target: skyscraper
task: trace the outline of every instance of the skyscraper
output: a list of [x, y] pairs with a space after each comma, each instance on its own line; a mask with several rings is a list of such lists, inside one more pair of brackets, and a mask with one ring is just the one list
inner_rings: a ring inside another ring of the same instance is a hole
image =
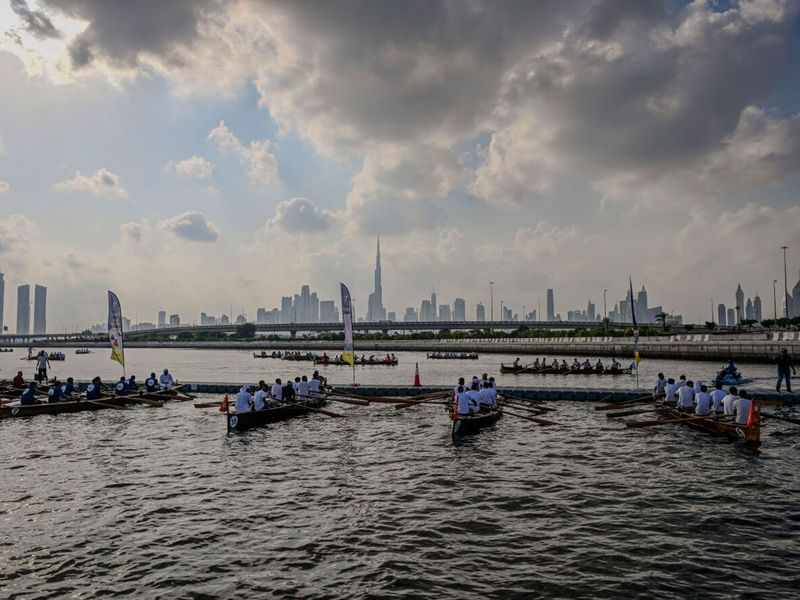
[[451, 319], [451, 310], [449, 305], [443, 305], [445, 304], [439, 306], [439, 316], [438, 320], [444, 322], [449, 322]]
[[749, 297], [746, 302], [745, 315], [747, 320], [753, 320], [754, 318], [754, 309], [752, 300]]
[[555, 320], [554, 295], [553, 289], [547, 289], [546, 294], [546, 309], [547, 321], [551, 322]]
[[19, 335], [28, 335], [30, 332], [30, 286], [26, 284], [18, 286], [17, 311], [17, 322], [16, 333]]
[[46, 334], [46, 302], [47, 288], [39, 285], [35, 285], [34, 294], [34, 307], [33, 334], [42, 335]]
[[431, 316], [430, 321], [438, 321], [437, 304], [437, 297], [435, 291], [432, 291], [431, 296], [430, 302], [431, 306]]
[[588, 302], [586, 314], [587, 314], [587, 320], [592, 322], [596, 320], [596, 308], [594, 303], [590, 299]]
[[337, 322], [336, 312], [334, 302], [333, 300], [324, 300], [319, 303], [320, 318], [320, 322], [325, 323], [330, 323]]
[[281, 297], [281, 312], [280, 322], [284, 324], [294, 323], [294, 315], [293, 308], [292, 297]]
[[762, 320], [762, 303], [759, 295], [757, 293], [753, 300], [753, 319], [759, 322]]
[[433, 317], [430, 300], [423, 300], [420, 307], [419, 314], [419, 321], [424, 322], [434, 321]]
[[476, 321], [480, 321], [481, 322], [486, 321], [485, 307], [482, 303], [478, 303], [476, 307]]
[[466, 309], [465, 300], [461, 298], [457, 298], [454, 300], [453, 315], [453, 321], [466, 321]]
[[166, 311], [161, 309], [158, 313], [158, 327], [161, 328], [165, 328], [166, 326]]
[[729, 327], [738, 325], [737, 324], [736, 319], [736, 313], [734, 309], [735, 308], [728, 308], [727, 311], [727, 324]]
[[717, 317], [718, 321], [717, 325], [721, 327], [727, 325], [726, 316], [726, 306], [723, 304], [719, 304], [717, 308]]
[[738, 325], [744, 318], [744, 311], [745, 307], [744, 302], [744, 296], [743, 291], [739, 283], [735, 294], [736, 304], [736, 321], [735, 325]]
[[4, 305], [4, 293], [5, 289], [4, 274], [0, 272], [0, 334], [3, 334], [4, 330], [3, 327]]
[[377, 240], [376, 263], [374, 274], [374, 291], [368, 296], [368, 308], [366, 320], [374, 322], [381, 321], [386, 319], [386, 312], [382, 302], [382, 278], [380, 256], [380, 241], [378, 236]]

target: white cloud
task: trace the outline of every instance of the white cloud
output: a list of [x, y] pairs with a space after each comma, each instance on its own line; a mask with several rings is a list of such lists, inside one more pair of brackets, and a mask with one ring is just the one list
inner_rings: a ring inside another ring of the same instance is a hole
[[202, 213], [198, 211], [190, 211], [174, 217], [159, 223], [159, 227], [162, 231], [166, 231], [186, 240], [202, 242], [215, 242], [219, 236], [219, 229]]
[[38, 227], [34, 223], [24, 216], [20, 214], [13, 214], [4, 220], [0, 220], [0, 254], [4, 254], [17, 248], [25, 249], [30, 246], [31, 239], [38, 239], [39, 233]]
[[169, 171], [174, 172], [180, 176], [201, 179], [207, 178], [214, 172], [214, 164], [202, 157], [195, 155], [190, 158], [176, 163], [171, 161], [164, 166], [164, 171]]
[[122, 185], [119, 177], [105, 168], [100, 168], [92, 175], [84, 175], [78, 170], [72, 179], [57, 183], [53, 186], [57, 190], [67, 192], [85, 192], [100, 197], [107, 197], [111, 196], [123, 199], [128, 198], [128, 193]]
[[146, 220], [145, 221], [124, 223], [120, 225], [121, 237], [123, 241], [131, 242], [136, 244], [146, 241], [149, 229], [149, 225]]
[[266, 140], [261, 141], [253, 140], [246, 146], [229, 130], [224, 121], [220, 121], [220, 124], [209, 132], [208, 140], [215, 142], [218, 151], [224, 154], [230, 152], [238, 156], [240, 161], [247, 171], [248, 178], [254, 183], [266, 187], [277, 183], [279, 179], [277, 159], [269, 150], [272, 141]]
[[331, 212], [317, 207], [313, 202], [304, 198], [293, 198], [281, 202], [277, 205], [275, 216], [267, 221], [267, 228], [279, 227], [290, 233], [310, 233], [323, 231], [328, 229], [334, 216]]
[[4, 181], [0, 180], [0, 196], [9, 192], [11, 188], [10, 184], [6, 181]]

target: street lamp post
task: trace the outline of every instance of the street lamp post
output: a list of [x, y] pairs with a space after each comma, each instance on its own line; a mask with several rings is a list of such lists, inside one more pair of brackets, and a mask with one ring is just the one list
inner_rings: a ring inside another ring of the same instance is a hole
[[490, 321], [493, 322], [493, 286], [494, 282], [490, 281], [489, 283], [490, 287]]
[[773, 280], [773, 296], [774, 320], [777, 320], [777, 311], [776, 292], [776, 286], [777, 280]]
[[783, 251], [784, 271], [785, 295], [784, 299], [785, 305], [785, 318], [789, 318], [789, 304], [788, 283], [787, 268], [786, 251], [788, 247], [784, 245], [781, 247]]

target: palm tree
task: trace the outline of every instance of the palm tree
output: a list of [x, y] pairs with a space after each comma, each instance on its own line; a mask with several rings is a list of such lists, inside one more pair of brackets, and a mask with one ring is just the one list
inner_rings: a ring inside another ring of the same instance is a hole
[[661, 312], [657, 314], [656, 313], [655, 318], [657, 322], [661, 323], [664, 331], [667, 331], [667, 326], [666, 322], [669, 315], [665, 312]]

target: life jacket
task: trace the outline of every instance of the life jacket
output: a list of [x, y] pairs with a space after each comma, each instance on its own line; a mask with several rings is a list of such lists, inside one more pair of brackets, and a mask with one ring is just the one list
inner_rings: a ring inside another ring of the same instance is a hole
[[90, 383], [87, 387], [87, 400], [95, 400], [101, 398], [101, 389], [98, 384]]
[[60, 386], [53, 386], [48, 392], [49, 397], [48, 401], [52, 403], [57, 402], [61, 399], [62, 391]]

